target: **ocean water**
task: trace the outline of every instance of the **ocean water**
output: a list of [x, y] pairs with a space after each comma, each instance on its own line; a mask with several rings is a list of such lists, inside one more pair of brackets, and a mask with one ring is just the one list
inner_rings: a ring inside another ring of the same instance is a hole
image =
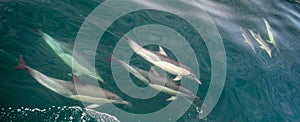
[[[107, 21], [97, 21], [93, 19], [88, 20], [106, 31], [102, 37], [97, 37], [100, 42], [95, 53], [95, 66], [100, 75], [107, 83], [100, 86], [113, 92], [133, 104], [132, 107], [117, 105], [114, 110], [110, 104], [93, 110], [84, 108], [84, 104], [61, 96], [42, 86], [25, 71], [18, 71], [13, 68], [18, 62], [19, 55], [23, 55], [28, 65], [47, 75], [58, 79], [71, 80], [68, 74], [72, 71], [51, 49], [38, 34], [38, 30], [45, 32], [60, 42], [72, 45], [77, 37], [81, 27], [86, 19], [93, 10], [105, 1], [93, 0], [88, 1], [82, 0], [37, 0], [17, 1], [0, 1], [0, 8], [0, 92], [1, 96], [0, 107], [0, 121], [143, 121], [159, 120], [160, 116], [152, 119], [143, 119], [133, 116], [124, 116], [117, 112], [122, 111], [138, 115], [150, 114], [165, 109], [170, 103], [165, 100], [171, 96], [161, 93], [148, 99], [137, 99], [123, 92], [118, 86], [112, 75], [111, 63], [107, 60], [119, 43], [120, 37], [114, 36], [111, 32], [122, 34], [126, 33], [142, 25], [151, 24], [163, 25], [171, 28], [181, 34], [183, 39], [190, 40], [190, 45], [194, 50], [199, 66], [191, 68], [200, 71], [200, 79], [203, 83], [194, 93], [204, 100], [211, 82], [212, 72], [212, 61], [210, 52], [202, 35], [198, 35], [194, 28], [189, 27], [188, 23], [178, 16], [165, 12], [147, 9], [135, 11], [118, 18], [107, 29], [102, 26]], [[160, 119], [164, 121], [261, 121], [300, 121], [300, 97], [299, 93], [300, 83], [300, 2], [296, 0], [251, 0], [247, 1], [227, 0], [215, 0], [211, 1], [199, 0], [190, 1], [186, 0], [180, 0], [182, 5], [170, 2], [170, 6], [165, 6], [156, 1], [136, 1], [135, 3], [147, 6], [170, 9], [176, 11], [184, 10], [184, 14], [192, 18], [196, 18], [200, 21], [207, 18], [203, 17], [200, 10], [205, 11], [215, 25], [224, 46], [226, 55], [226, 77], [221, 96], [211, 113], [203, 119], [199, 119], [199, 107], [191, 106], [175, 120], [171, 116], [168, 120]], [[265, 40], [269, 39], [267, 30], [263, 19], [267, 20], [271, 26], [273, 35], [277, 45], [268, 44], [272, 52], [272, 58], [253, 39], [255, 52], [244, 40], [240, 28], [248, 32], [248, 28], [259, 34]], [[155, 25], [131, 32], [136, 35], [136, 39], [142, 38], [157, 39], [151, 37], [160, 37], [174, 32], [162, 31], [164, 27], [157, 30]], [[187, 57], [191, 55], [183, 45], [176, 43], [166, 50], [174, 60], [177, 54], [170, 49], [176, 50]], [[126, 0], [118, 2], [107, 11], [100, 11], [112, 15], [120, 8], [133, 8]], [[143, 69], [149, 69], [150, 65], [134, 53], [131, 59], [130, 63]], [[135, 84], [145, 88], [137, 79], [131, 76]], [[149, 44], [145, 48], [157, 50], [157, 46]], [[198, 84], [187, 83], [186, 87], [192, 89]], [[182, 62], [188, 66], [191, 59], [185, 58]], [[181, 109], [179, 105], [174, 111], [165, 114], [170, 115]], [[191, 11], [196, 4], [200, 11]], [[90, 30], [91, 33], [80, 33], [84, 35], [92, 35], [94, 30]], [[127, 90], [135, 92], [129, 84]], [[202, 28], [210, 33], [212, 28]], [[202, 101], [195, 102], [201, 107]], [[192, 8], [182, 8], [183, 4]], [[148, 35], [149, 30], [156, 31]], [[103, 20], [110, 20], [104, 16]], [[127, 52], [118, 52], [125, 55]], [[207, 37], [213, 39], [218, 37]], [[127, 48], [120, 44], [122, 48]]]

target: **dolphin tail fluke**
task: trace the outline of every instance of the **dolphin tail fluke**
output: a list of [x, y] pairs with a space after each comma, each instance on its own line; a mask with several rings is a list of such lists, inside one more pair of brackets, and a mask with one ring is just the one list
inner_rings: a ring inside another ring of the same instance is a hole
[[18, 65], [14, 67], [15, 69], [22, 70], [26, 68], [26, 63], [22, 55], [20, 55], [20, 60]]

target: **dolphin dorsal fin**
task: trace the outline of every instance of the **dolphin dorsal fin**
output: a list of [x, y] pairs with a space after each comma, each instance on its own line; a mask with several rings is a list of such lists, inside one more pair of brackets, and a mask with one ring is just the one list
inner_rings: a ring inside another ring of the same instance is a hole
[[72, 80], [73, 84], [75, 84], [86, 85], [84, 82], [79, 79], [79, 77], [78, 77], [74, 74], [72, 72]]
[[159, 46], [159, 53], [163, 55], [168, 56], [167, 54], [161, 46]]

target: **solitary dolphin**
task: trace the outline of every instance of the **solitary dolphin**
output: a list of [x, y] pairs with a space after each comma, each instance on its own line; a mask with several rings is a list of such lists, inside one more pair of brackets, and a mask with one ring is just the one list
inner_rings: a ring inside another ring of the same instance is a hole
[[[75, 74], [78, 75], [85, 75], [100, 81], [104, 83], [104, 81], [99, 75], [97, 71], [95, 71], [95, 76], [89, 69], [78, 63], [79, 62], [75, 59], [69, 54], [64, 52], [63, 48], [62, 48], [63, 46], [50, 36], [47, 34], [41, 31], [39, 31], [42, 37], [45, 41], [52, 49], [67, 65], [72, 68], [76, 71]], [[70, 48], [69, 50], [71, 50]]]
[[249, 31], [254, 38], [259, 44], [260, 46], [259, 45], [260, 48], [265, 50], [269, 56], [271, 59], [272, 57], [272, 52], [270, 51], [272, 51], [268, 44], [262, 39], [261, 35], [256, 33], [251, 30], [249, 30]]
[[196, 96], [189, 90], [183, 87], [178, 85], [175, 81], [171, 81], [171, 80], [161, 75], [153, 68], [151, 68], [150, 72], [145, 71], [136, 67], [131, 66], [128, 64], [124, 62], [113, 56], [111, 58], [115, 61], [117, 62], [128, 71], [133, 75], [143, 82], [148, 85], [154, 89], [170, 95], [172, 95], [174, 96], [168, 99], [169, 100], [175, 100], [176, 98], [175, 96], [177, 95], [188, 99], [189, 100], [200, 99], [200, 98]]
[[66, 81], [57, 79], [50, 77], [49, 77], [34, 69], [26, 65], [23, 56], [20, 56], [20, 60], [19, 64], [14, 68], [18, 69], [22, 69], [25, 70], [35, 79], [41, 84], [52, 91], [67, 98], [69, 98], [75, 100], [91, 103], [92, 104], [86, 107], [89, 108], [95, 108], [107, 103], [120, 104], [130, 105], [132, 104], [128, 102], [123, 100], [123, 99], [116, 95], [106, 90], [99, 87], [94, 86], [86, 84], [78, 79], [74, 74], [73, 76], [73, 80], [71, 81]]
[[201, 84], [201, 82], [196, 76], [190, 68], [168, 57], [167, 55], [161, 46], [159, 46], [159, 52], [156, 52], [148, 50], [139, 45], [128, 37], [125, 37], [129, 45], [133, 50], [136, 53], [140, 56], [154, 65], [155, 65], [171, 74], [176, 75], [176, 76], [173, 80], [177, 81], [179, 80], [184, 76], [190, 79], [194, 80], [198, 83]]

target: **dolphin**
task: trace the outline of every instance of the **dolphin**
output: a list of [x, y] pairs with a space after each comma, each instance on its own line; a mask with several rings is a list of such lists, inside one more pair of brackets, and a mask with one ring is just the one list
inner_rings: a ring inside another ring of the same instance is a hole
[[271, 30], [271, 27], [267, 20], [264, 18], [263, 19], [263, 20], [265, 24], [268, 34], [269, 39], [268, 42], [274, 45], [277, 50], [279, 51], [277, 44], [274, 38], [273, 34]]
[[[92, 104], [86, 107], [89, 108], [95, 108], [99, 107], [104, 104], [110, 103], [117, 104], [122, 104], [126, 105], [131, 106], [131, 103], [125, 101], [121, 98], [115, 94], [112, 93], [102, 88], [91, 85], [86, 84], [82, 81], [80, 81], [78, 77], [73, 74], [72, 76], [73, 80], [72, 81], [68, 81], [57, 79], [50, 77], [49, 77], [38, 71], [26, 65], [25, 61], [22, 55], [21, 54], [19, 64], [14, 69], [25, 70], [36, 80], [42, 85], [52, 91], [58, 94], [67, 98], [79, 101], [87, 102]], [[96, 91], [101, 91], [102, 93], [98, 92]]]
[[174, 100], [177, 98], [176, 95], [186, 98], [189, 100], [200, 99], [200, 98], [195, 95], [189, 90], [183, 87], [178, 85], [175, 81], [169, 79], [161, 75], [152, 67], [151, 66], [150, 72], [146, 71], [130, 65], [122, 61], [114, 56], [110, 57], [115, 61], [117, 62], [128, 71], [133, 75], [143, 82], [149, 86], [154, 89], [170, 95], [172, 95], [173, 96], [166, 101]]
[[245, 31], [241, 26], [240, 28], [241, 33], [242, 31], [242, 35], [245, 40], [246, 44], [247, 42], [251, 48], [254, 52], [255, 54], [256, 52], [253, 41], [251, 41], [253, 40], [249, 38], [248, 33], [247, 35]]
[[272, 52], [270, 51], [272, 51], [268, 44], [262, 39], [261, 35], [256, 33], [251, 30], [249, 30], [249, 31], [254, 38], [259, 44], [260, 46], [259, 47], [265, 50], [269, 56], [271, 59], [272, 57]]
[[162, 47], [160, 45], [159, 48], [159, 52], [156, 52], [148, 50], [139, 45], [135, 42], [129, 38], [125, 36], [125, 38], [130, 47], [134, 50], [133, 51], [146, 60], [160, 68], [166, 71], [171, 74], [176, 75], [176, 76], [173, 80], [177, 81], [182, 79], [181, 78], [184, 76], [195, 81], [200, 84], [201, 84], [201, 82], [196, 76], [190, 68], [168, 57], [166, 53]]
[[[69, 54], [64, 52], [63, 47], [64, 46], [47, 34], [39, 30], [40, 34], [45, 41], [52, 49], [67, 65], [75, 70], [75, 74], [78, 75], [85, 75], [100, 81], [103, 83], [105, 83], [103, 79], [99, 76], [98, 72], [96, 70], [95, 73], [96, 75], [93, 74], [92, 71], [82, 65], [75, 59]], [[71, 50], [70, 48], [69, 50]]]

